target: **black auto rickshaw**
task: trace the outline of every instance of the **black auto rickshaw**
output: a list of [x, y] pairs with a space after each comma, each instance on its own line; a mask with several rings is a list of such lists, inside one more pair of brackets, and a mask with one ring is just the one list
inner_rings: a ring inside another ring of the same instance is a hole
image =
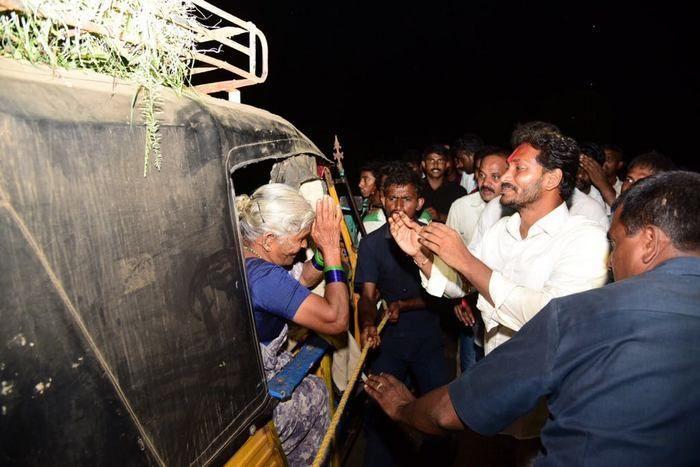
[[142, 176], [144, 126], [128, 122], [135, 85], [88, 71], [57, 71], [8, 59], [0, 59], [0, 400], [0, 465], [223, 465], [283, 465], [285, 461], [269, 423], [273, 404], [265, 383], [244, 274], [240, 240], [232, 202], [235, 192], [231, 172], [260, 160], [280, 160], [302, 154], [325, 160], [318, 148], [287, 121], [264, 110], [202, 96], [188, 98], [163, 89], [161, 115], [163, 169]]

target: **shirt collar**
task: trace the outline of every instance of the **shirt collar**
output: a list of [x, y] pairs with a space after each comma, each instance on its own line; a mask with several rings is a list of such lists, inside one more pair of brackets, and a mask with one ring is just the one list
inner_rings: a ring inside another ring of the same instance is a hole
[[467, 195], [470, 202], [470, 206], [474, 207], [478, 207], [486, 204], [481, 197], [480, 193], [478, 191], [470, 195]]
[[[559, 206], [541, 218], [529, 229], [527, 237], [532, 237], [540, 233], [546, 233], [553, 236], [565, 225], [569, 217], [569, 212], [566, 203], [562, 202]], [[506, 222], [506, 229], [516, 240], [522, 240], [520, 233], [521, 218], [519, 213], [515, 212]]]
[[692, 256], [687, 256], [683, 257], [679, 257], [670, 259], [662, 263], [649, 272], [653, 274], [654, 273], [686, 275], [691, 275], [700, 276], [700, 257]]

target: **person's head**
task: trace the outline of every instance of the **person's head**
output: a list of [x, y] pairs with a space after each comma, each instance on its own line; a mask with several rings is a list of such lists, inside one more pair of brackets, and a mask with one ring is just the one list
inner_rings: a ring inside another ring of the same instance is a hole
[[547, 122], [539, 121], [530, 121], [522, 124], [518, 123], [511, 136], [511, 146], [514, 150], [523, 143], [525, 138], [535, 132], [539, 132], [562, 133], [556, 125]]
[[358, 184], [362, 197], [370, 199], [370, 201], [378, 201], [378, 188], [380, 176], [381, 163], [374, 161], [369, 161], [360, 168], [360, 180]]
[[236, 208], [238, 215], [240, 229], [245, 243], [246, 243], [278, 265], [291, 265], [295, 257], [301, 248], [306, 248], [307, 244], [306, 238], [310, 232], [311, 227], [315, 217], [315, 212], [312, 207], [296, 189], [284, 184], [274, 183], [261, 186], [250, 196], [244, 195], [236, 196]]
[[416, 213], [422, 209], [424, 201], [422, 194], [423, 182], [421, 178], [405, 164], [401, 162], [391, 162], [384, 166], [382, 172], [382, 202], [386, 216], [388, 217], [395, 212], [403, 212], [411, 218], [415, 217]]
[[613, 205], [614, 215], [609, 232], [612, 248], [609, 261], [616, 280], [621, 280], [649, 271], [666, 260], [680, 256], [700, 256], [700, 174], [682, 171], [671, 171], [651, 176], [637, 183], [619, 197]]
[[620, 146], [613, 144], [606, 144], [602, 146], [605, 156], [605, 160], [602, 165], [604, 173], [609, 180], [612, 180], [617, 177], [618, 172], [624, 167], [624, 152]]
[[456, 140], [451, 147], [451, 153], [455, 160], [455, 166], [458, 171], [470, 174], [475, 173], [475, 154], [483, 145], [483, 141], [478, 135], [471, 133], [466, 133]]
[[508, 168], [507, 158], [508, 154], [505, 150], [494, 146], [484, 146], [476, 153], [476, 157], [481, 161], [476, 172], [476, 180], [480, 195], [483, 201], [488, 202], [501, 194], [501, 178]]
[[[581, 154], [590, 157], [602, 166], [605, 162], [605, 154], [601, 147], [594, 143], [586, 142], [579, 144]], [[587, 194], [590, 190], [591, 184], [592, 183], [588, 172], [583, 167], [579, 166], [576, 178], [576, 187]]]
[[569, 198], [575, 186], [575, 178], [579, 162], [579, 148], [574, 140], [560, 133], [538, 128], [527, 133], [523, 132], [519, 137], [520, 143], [508, 158], [509, 168], [501, 178], [501, 204], [519, 210], [542, 200], [552, 204], [559, 204]]
[[671, 159], [664, 155], [656, 151], [652, 151], [640, 155], [636, 157], [629, 163], [626, 175], [622, 185], [621, 192], [627, 191], [633, 185], [640, 180], [655, 174], [676, 169], [675, 165]]
[[445, 175], [448, 157], [448, 150], [443, 144], [433, 144], [425, 149], [422, 154], [422, 168], [427, 178], [435, 180], [442, 180]]
[[421, 162], [421, 154], [418, 150], [414, 149], [409, 149], [404, 151], [401, 157], [401, 161], [408, 165], [419, 177], [422, 175]]

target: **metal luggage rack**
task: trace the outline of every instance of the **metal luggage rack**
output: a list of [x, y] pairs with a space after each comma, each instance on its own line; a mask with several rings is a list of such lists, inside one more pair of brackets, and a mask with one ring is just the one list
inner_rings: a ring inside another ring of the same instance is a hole
[[[251, 21], [244, 21], [229, 13], [203, 0], [189, 0], [201, 17], [212, 25], [204, 26], [199, 19], [175, 25], [195, 33], [197, 43], [206, 47], [206, 51], [196, 51], [192, 53], [193, 65], [191, 69], [191, 75], [198, 84], [191, 86], [196, 90], [205, 94], [228, 92], [229, 100], [240, 101], [240, 88], [264, 82], [268, 74], [268, 47], [265, 35]], [[136, 43], [140, 39], [136, 37], [126, 37], [118, 31], [113, 31], [94, 23], [63, 19], [63, 23], [76, 29], [114, 38], [124, 42]], [[51, 15], [40, 8], [32, 10], [21, 0], [0, 0], [0, 11], [30, 11], [40, 16], [51, 19]], [[225, 58], [216, 58], [214, 54]], [[234, 61], [241, 66], [233, 65]]]
[[[240, 101], [239, 88], [264, 82], [268, 74], [268, 47], [265, 35], [251, 21], [244, 21], [203, 0], [190, 0], [199, 9], [210, 13], [222, 21], [213, 30], [202, 27], [198, 34], [198, 43], [203, 44], [219, 43], [224, 54], [234, 51], [244, 54], [247, 58], [247, 70], [225, 61], [200, 52], [195, 54], [196, 63], [192, 70], [192, 76], [222, 70], [233, 75], [232, 79], [220, 80], [199, 84], [193, 87], [202, 93], [209, 94], [220, 92], [228, 92], [230, 100]], [[247, 42], [233, 40], [239, 37], [243, 39], [247, 38]], [[260, 52], [260, 65], [259, 70], [257, 56]]]

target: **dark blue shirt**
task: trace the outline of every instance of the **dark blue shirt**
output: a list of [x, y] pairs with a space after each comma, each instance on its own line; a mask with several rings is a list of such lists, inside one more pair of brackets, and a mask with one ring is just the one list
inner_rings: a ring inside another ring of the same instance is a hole
[[287, 321], [292, 321], [298, 309], [311, 292], [300, 283], [289, 275], [288, 271], [281, 267], [257, 258], [246, 258], [246, 269], [258, 338], [261, 343], [267, 344], [279, 335]]
[[667, 261], [650, 272], [591, 291], [555, 299], [522, 328], [510, 341], [499, 347], [449, 386], [449, 394], [459, 417], [470, 428], [483, 434], [494, 434], [534, 407], [541, 396], [546, 396], [551, 415], [542, 432], [543, 451], [535, 464], [540, 466], [700, 466], [700, 257], [685, 257]]
[[[355, 280], [356, 288], [360, 288], [362, 283], [375, 283], [382, 297], [388, 304], [397, 300], [404, 300], [422, 297], [429, 300], [421, 285], [418, 269], [413, 260], [400, 249], [389, 232], [389, 225], [385, 224], [361, 240], [359, 249]], [[390, 338], [404, 333], [417, 334], [434, 333], [439, 327], [439, 315], [435, 311], [427, 309], [409, 311], [401, 313], [398, 323], [394, 324], [388, 323], [382, 338]]]

